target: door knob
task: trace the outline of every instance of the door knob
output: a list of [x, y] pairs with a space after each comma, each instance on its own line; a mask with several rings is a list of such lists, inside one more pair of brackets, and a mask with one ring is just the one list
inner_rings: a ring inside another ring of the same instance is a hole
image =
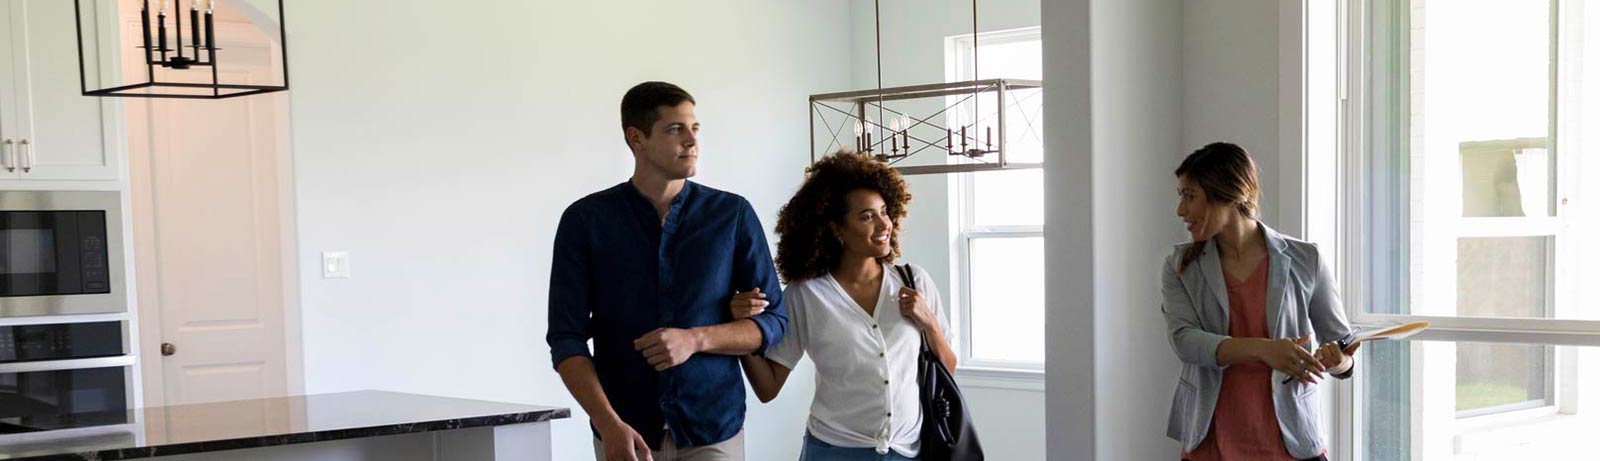
[[170, 356], [175, 355], [177, 349], [175, 345], [171, 343], [161, 343], [161, 354], [164, 356]]

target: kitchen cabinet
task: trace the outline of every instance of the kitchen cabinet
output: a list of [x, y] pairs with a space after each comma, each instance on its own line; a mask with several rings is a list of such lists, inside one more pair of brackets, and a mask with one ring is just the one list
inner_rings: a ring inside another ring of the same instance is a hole
[[[34, 181], [114, 180], [118, 178], [120, 139], [120, 103], [112, 98], [83, 96], [80, 82], [75, 2], [60, 0], [0, 0], [0, 74], [0, 183], [12, 185]], [[93, 12], [92, 8], [111, 4], [104, 2], [84, 2], [86, 11]]]

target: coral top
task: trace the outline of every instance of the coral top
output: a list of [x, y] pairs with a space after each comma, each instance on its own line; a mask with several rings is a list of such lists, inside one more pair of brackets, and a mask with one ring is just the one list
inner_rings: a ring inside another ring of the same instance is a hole
[[[1271, 368], [1261, 363], [1243, 363], [1229, 366], [1225, 371], [1211, 426], [1207, 436], [1193, 452], [1184, 452], [1182, 458], [1194, 461], [1242, 461], [1295, 460], [1287, 451], [1278, 424], [1272, 396]], [[1229, 336], [1237, 338], [1268, 338], [1266, 307], [1268, 258], [1263, 258], [1256, 270], [1244, 281], [1235, 280], [1224, 271], [1229, 307]]]

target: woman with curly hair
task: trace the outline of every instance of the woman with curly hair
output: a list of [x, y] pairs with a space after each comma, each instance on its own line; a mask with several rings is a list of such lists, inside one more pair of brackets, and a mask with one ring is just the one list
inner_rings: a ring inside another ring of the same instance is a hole
[[[790, 314], [789, 333], [763, 357], [747, 356], [741, 360], [746, 374], [762, 403], [773, 400], [802, 356], [809, 353], [816, 367], [816, 388], [800, 460], [904, 460], [917, 458], [922, 418], [916, 379], [918, 355], [924, 335], [944, 366], [954, 371], [957, 359], [948, 344], [938, 292], [925, 270], [913, 269], [917, 290], [908, 288], [891, 267], [899, 253], [898, 231], [911, 197], [904, 181], [892, 168], [863, 155], [843, 152], [823, 158], [808, 168], [806, 181], [779, 213], [777, 268], [787, 285], [782, 295]], [[730, 305], [735, 319], [758, 315], [765, 307], [764, 294], [756, 290], [736, 295]]]

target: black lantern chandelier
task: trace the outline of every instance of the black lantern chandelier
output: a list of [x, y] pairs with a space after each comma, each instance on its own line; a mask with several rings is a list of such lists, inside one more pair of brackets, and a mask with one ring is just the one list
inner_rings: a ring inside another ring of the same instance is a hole
[[[84, 20], [88, 20], [97, 25], [105, 22], [85, 17], [84, 0], [75, 0], [81, 87], [83, 96], [202, 99], [219, 99], [254, 95], [288, 90], [287, 50], [282, 0], [277, 1], [277, 20], [278, 44], [282, 54], [281, 85], [268, 85], [222, 82], [215, 23], [217, 0], [159, 0], [153, 9], [151, 0], [143, 0], [139, 15], [140, 31], [137, 48], [142, 56], [144, 81], [92, 90], [88, 87], [91, 73], [85, 62]], [[158, 68], [174, 71], [209, 72], [209, 84], [158, 80]], [[107, 60], [100, 56], [100, 66]]]

